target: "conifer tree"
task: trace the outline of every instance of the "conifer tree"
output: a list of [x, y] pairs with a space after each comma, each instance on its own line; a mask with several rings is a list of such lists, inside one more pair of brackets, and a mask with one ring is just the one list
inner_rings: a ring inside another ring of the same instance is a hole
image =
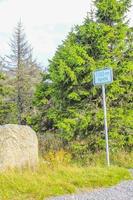
[[[15, 102], [13, 100], [13, 95], [12, 86], [11, 88], [9, 84], [8, 86], [7, 80], [8, 78], [6, 74], [2, 71], [0, 71], [0, 122], [1, 126], [3, 124], [9, 123], [10, 119], [12, 122], [16, 122], [14, 121], [13, 120], [14, 116], [12, 114], [14, 110], [15, 106]], [[11, 100], [12, 97], [12, 102]]]
[[[95, 18], [86, 18], [83, 24], [75, 27], [73, 31], [68, 36], [66, 40], [59, 47], [49, 65], [49, 75], [52, 82], [51, 86], [52, 88], [51, 98], [53, 102], [53, 106], [48, 109], [47, 113], [52, 113], [47, 115], [51, 119], [54, 121], [54, 126], [63, 138], [68, 141], [79, 140], [83, 140], [87, 148], [93, 151], [105, 148], [103, 129], [103, 113], [101, 101], [101, 87], [93, 87], [92, 72], [97, 69], [108, 67], [112, 67], [114, 75], [114, 81], [111, 85], [107, 86], [107, 99], [108, 119], [110, 143], [112, 145], [112, 149], [126, 148], [131, 151], [133, 143], [132, 131], [133, 127], [132, 119], [133, 115], [132, 93], [133, 91], [132, 87], [133, 67], [133, 28], [129, 26], [126, 17], [127, 12], [130, 8], [131, 2], [130, 0], [112, 0], [108, 1], [104, 0], [96, 0], [95, 3], [96, 9]], [[46, 93], [44, 93], [39, 101], [43, 102]], [[40, 93], [42, 92], [40, 86]]]
[[40, 70], [35, 60], [33, 60], [32, 55], [32, 49], [27, 40], [24, 31], [21, 21], [19, 21], [16, 27], [11, 40], [10, 45], [11, 49], [11, 53], [8, 57], [8, 66], [10, 73], [14, 78], [15, 95], [16, 97], [18, 122], [19, 124], [26, 123], [26, 115], [30, 113], [32, 106], [32, 97], [35, 87], [34, 89], [35, 83], [36, 85], [39, 80], [40, 76]]

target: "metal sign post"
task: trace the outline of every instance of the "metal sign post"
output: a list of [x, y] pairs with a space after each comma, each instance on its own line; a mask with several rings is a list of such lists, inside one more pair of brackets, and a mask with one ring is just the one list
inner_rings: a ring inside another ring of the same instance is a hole
[[106, 104], [105, 89], [105, 85], [102, 85], [102, 89], [103, 101], [104, 117], [104, 124], [105, 132], [106, 146], [106, 155], [107, 165], [110, 166], [109, 152], [108, 137], [108, 132], [107, 121], [107, 117]]
[[107, 118], [106, 102], [105, 91], [105, 84], [108, 84], [113, 82], [113, 73], [111, 68], [106, 68], [102, 70], [98, 70], [93, 73], [93, 84], [96, 85], [101, 85], [102, 87], [103, 102], [104, 116], [104, 126], [105, 132], [106, 148], [106, 155], [107, 165], [110, 166], [109, 151], [108, 136]]

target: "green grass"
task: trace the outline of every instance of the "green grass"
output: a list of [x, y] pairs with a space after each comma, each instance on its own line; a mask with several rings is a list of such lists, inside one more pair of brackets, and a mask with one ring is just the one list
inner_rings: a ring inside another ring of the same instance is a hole
[[[127, 168], [133, 168], [133, 152], [125, 152], [119, 151], [121, 152], [110, 152], [110, 161], [111, 165], [116, 166]], [[84, 158], [83, 159], [79, 159], [73, 161], [80, 164], [80, 165], [84, 164], [82, 165], [93, 166], [101, 166], [101, 167], [106, 165], [106, 153], [104, 152], [100, 152], [98, 153], [93, 154], [91, 153], [86, 154]]]
[[105, 187], [110, 186], [116, 184], [121, 181], [131, 179], [130, 173], [126, 169], [118, 167], [112, 167], [108, 168], [104, 167], [80, 167], [75, 165], [69, 164], [65, 165], [61, 164], [57, 164], [54, 166], [50, 164], [47, 164], [41, 161], [40, 165], [36, 171], [26, 169], [22, 171], [9, 171], [4, 173], [0, 173], [0, 200], [42, 200], [47, 197], [65, 194], [72, 193], [76, 192], [80, 187], [80, 189], [84, 188], [90, 189], [100, 187]]

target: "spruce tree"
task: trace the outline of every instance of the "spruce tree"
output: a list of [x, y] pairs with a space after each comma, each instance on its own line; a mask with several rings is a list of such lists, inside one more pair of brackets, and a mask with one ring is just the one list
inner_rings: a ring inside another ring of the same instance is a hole
[[9, 123], [11, 120], [11, 122], [15, 122], [14, 117], [15, 106], [15, 102], [13, 100], [13, 93], [14, 95], [12, 88], [8, 83], [7, 78], [8, 80], [8, 76], [2, 71], [0, 71], [0, 122], [1, 126], [3, 124]]
[[19, 21], [16, 28], [14, 32], [10, 43], [11, 53], [8, 57], [7, 55], [8, 60], [8, 64], [9, 72], [10, 76], [14, 77], [14, 80], [13, 85], [15, 89], [15, 96], [17, 107], [17, 120], [19, 124], [21, 124], [26, 123], [26, 119], [29, 114], [32, 110], [32, 96], [36, 87], [34, 87], [40, 79], [40, 71], [41, 71], [37, 64], [35, 60], [33, 60], [32, 49], [27, 40], [26, 39], [26, 35], [25, 35], [23, 26], [21, 22], [22, 21]]
[[29, 123], [35, 130], [41, 134], [47, 131], [52, 130], [53, 130], [54, 126], [53, 128], [54, 114], [53, 101], [51, 97], [52, 97], [53, 89], [52, 84], [49, 80], [49, 74], [46, 72], [42, 74], [42, 78], [41, 82], [37, 85], [33, 100], [33, 104], [36, 111], [33, 116], [29, 119]]
[[[110, 144], [112, 149], [126, 148], [131, 151], [133, 143], [133, 137], [132, 135], [133, 125], [132, 121], [133, 113], [132, 95], [133, 91], [132, 87], [133, 67], [133, 28], [129, 26], [126, 17], [127, 12], [130, 8], [131, 2], [130, 0], [112, 0], [108, 1], [104, 0], [95, 0], [96, 11], [94, 19], [87, 17], [82, 25], [76, 26], [72, 32], [68, 36], [66, 40], [59, 47], [53, 58], [50, 62], [49, 69], [49, 73], [52, 84], [52, 89], [51, 98], [53, 102], [53, 107], [48, 110], [48, 114], [51, 110], [53, 114], [54, 127], [63, 138], [68, 141], [78, 140], [79, 141], [84, 141], [86, 147], [93, 151], [105, 148], [103, 129], [103, 115], [101, 95], [101, 87], [93, 87], [92, 72], [97, 69], [108, 67], [112, 67], [114, 75], [114, 80], [112, 84], [107, 86], [107, 99], [108, 119]], [[45, 98], [45, 94], [41, 97], [41, 101]], [[49, 120], [51, 117], [49, 114]]]

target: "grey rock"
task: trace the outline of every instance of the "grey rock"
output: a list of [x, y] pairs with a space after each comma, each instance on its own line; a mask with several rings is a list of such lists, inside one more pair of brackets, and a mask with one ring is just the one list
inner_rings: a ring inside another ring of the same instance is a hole
[[36, 134], [30, 127], [22, 125], [7, 124], [7, 125], [0, 126], [0, 171], [7, 170], [5, 169], [12, 168], [20, 168], [26, 166], [30, 167], [34, 167], [37, 165], [38, 161], [38, 142]]

